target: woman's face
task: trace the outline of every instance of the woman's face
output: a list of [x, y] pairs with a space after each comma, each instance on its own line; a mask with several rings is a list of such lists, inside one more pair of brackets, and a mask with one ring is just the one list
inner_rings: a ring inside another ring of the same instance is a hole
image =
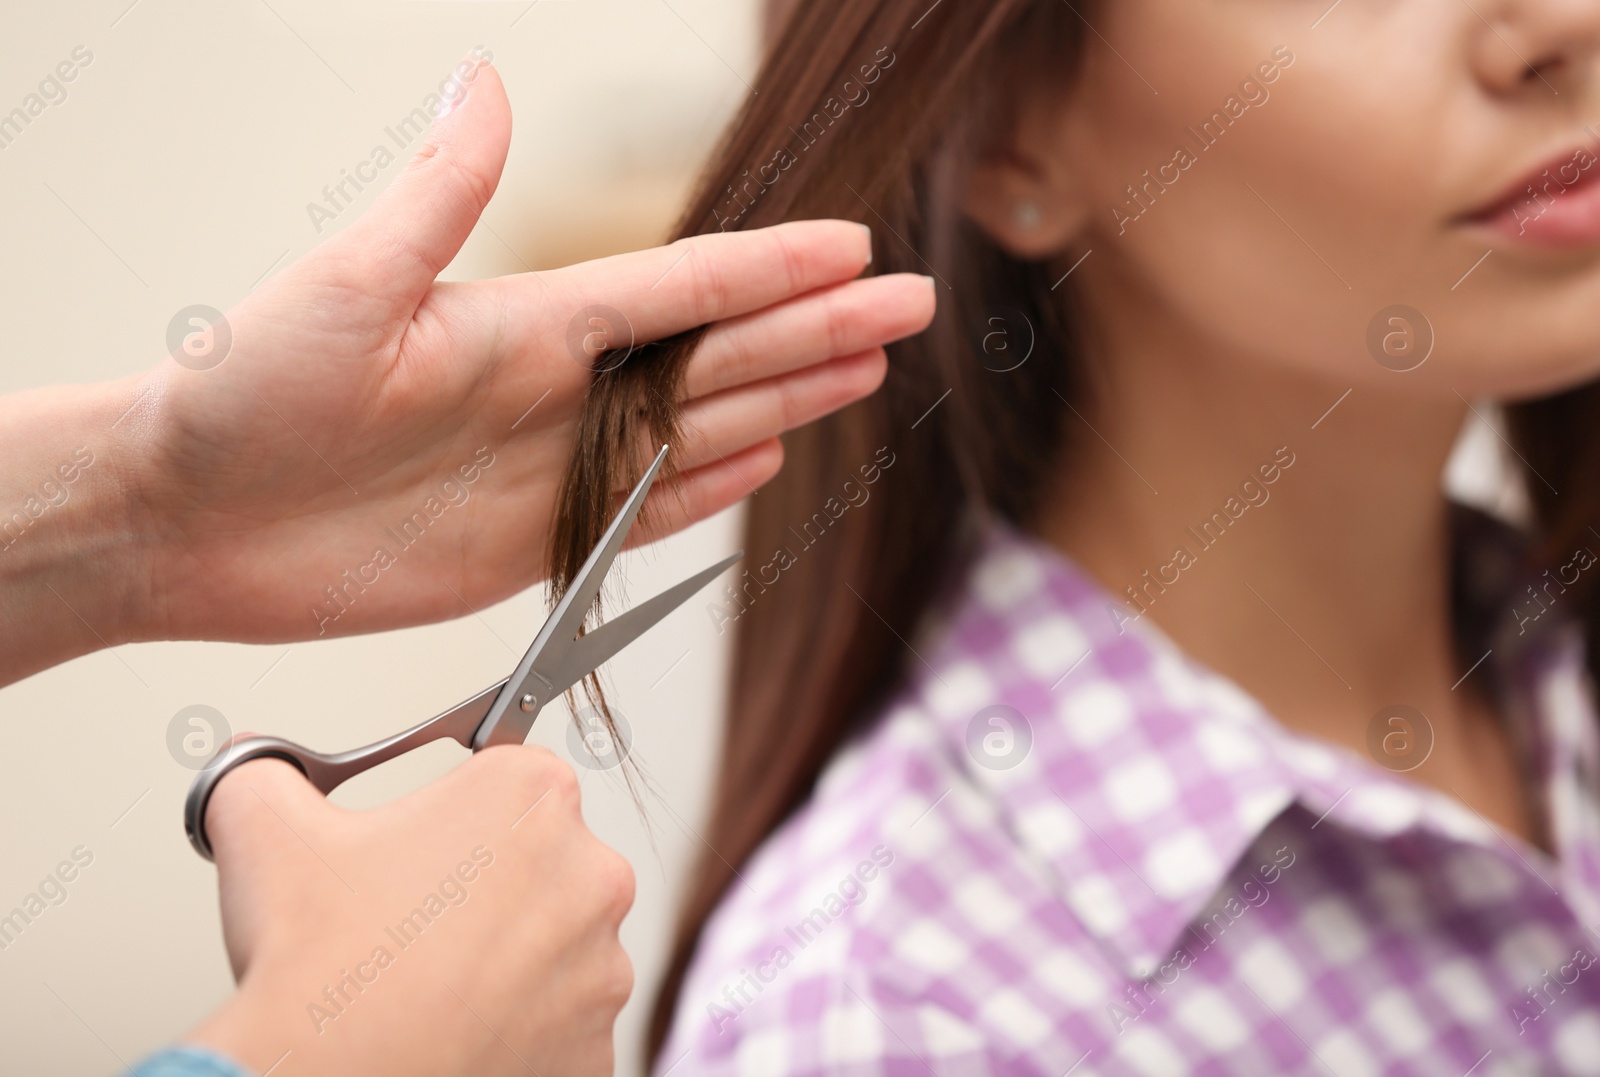
[[[1061, 246], [1094, 251], [1077, 286], [1116, 310], [1116, 291], [1169, 312], [1186, 334], [1268, 362], [1440, 394], [1528, 397], [1600, 375], [1600, 95], [1593, 56], [1600, 34], [1599, 0], [1118, 0], [1098, 7], [1081, 78], [1068, 98], [1023, 123], [1020, 148], [1044, 178], [1049, 220], [1068, 221]], [[1397, 374], [1423, 357], [1430, 325], [1435, 344], [1421, 367]]]

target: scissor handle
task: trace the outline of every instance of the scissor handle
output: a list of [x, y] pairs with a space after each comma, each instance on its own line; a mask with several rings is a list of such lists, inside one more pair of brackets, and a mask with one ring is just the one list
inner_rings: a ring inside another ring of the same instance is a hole
[[409, 730], [364, 747], [330, 756], [277, 737], [247, 736], [230, 740], [193, 780], [184, 806], [185, 830], [195, 850], [208, 861], [214, 857], [205, 828], [205, 815], [212, 792], [225, 775], [244, 763], [263, 758], [278, 758], [298, 768], [313, 786], [326, 795], [351, 778], [426, 743], [449, 737], [469, 748], [478, 729], [505, 683], [504, 679], [479, 694]]

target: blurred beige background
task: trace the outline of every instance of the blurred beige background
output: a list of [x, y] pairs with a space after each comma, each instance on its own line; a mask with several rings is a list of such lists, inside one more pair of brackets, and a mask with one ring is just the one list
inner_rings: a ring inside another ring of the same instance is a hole
[[[655, 243], [663, 237], [713, 139], [744, 95], [757, 61], [756, 4], [749, 0], [544, 0], [528, 2], [318, 2], [310, 0], [102, 0], [81, 4], [8, 5], [0, 49], [0, 115], [11, 110], [80, 45], [93, 55], [68, 90], [0, 151], [4, 221], [0, 391], [121, 376], [160, 360], [168, 319], [191, 303], [226, 309], [318, 241], [305, 206], [354, 165], [477, 44], [491, 50], [511, 96], [516, 130], [499, 193], [447, 277], [476, 277], [540, 268]], [[0, 956], [0, 1071], [39, 1076], [114, 1073], [198, 1020], [232, 988], [220, 937], [213, 870], [187, 847], [179, 813], [191, 774], [168, 753], [167, 727], [177, 712], [196, 703], [219, 709], [234, 730], [272, 731], [329, 750], [364, 743], [428, 716], [505, 674], [543, 616], [543, 596], [533, 591], [458, 622], [367, 638], [271, 647], [182, 643], [138, 645], [90, 656], [0, 691], [0, 909], [9, 910], [79, 844], [93, 852], [93, 865]], [[637, 1072], [639, 1032], [706, 799], [726, 653], [700, 603], [691, 603], [611, 665], [611, 685], [661, 797], [650, 804], [653, 844], [617, 775], [582, 771], [589, 824], [636, 865], [639, 898], [623, 932], [641, 984], [618, 1026], [619, 1073]], [[737, 545], [731, 512], [624, 564], [634, 598], [646, 596]], [[352, 806], [393, 797], [456, 763], [460, 750], [445, 743], [351, 785], [337, 799]], [[534, 737], [567, 755], [560, 717], [549, 715]], [[359, 211], [397, 169], [360, 196]]]

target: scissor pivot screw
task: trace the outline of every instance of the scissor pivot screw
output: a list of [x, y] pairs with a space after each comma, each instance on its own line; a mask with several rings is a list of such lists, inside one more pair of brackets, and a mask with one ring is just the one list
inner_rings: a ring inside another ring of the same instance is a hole
[[522, 711], [527, 712], [533, 712], [537, 703], [537, 699], [532, 693], [522, 695], [519, 705]]

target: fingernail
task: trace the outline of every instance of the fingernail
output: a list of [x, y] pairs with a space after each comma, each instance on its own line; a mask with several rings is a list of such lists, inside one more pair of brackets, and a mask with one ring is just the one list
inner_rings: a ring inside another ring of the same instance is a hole
[[437, 119], [442, 120], [454, 114], [459, 110], [469, 91], [469, 87], [456, 83], [449, 83], [449, 85], [458, 87], [458, 92], [443, 96], [443, 101]]
[[457, 64], [440, 89], [442, 104], [436, 119], [442, 119], [458, 111], [465, 100], [480, 69], [492, 61], [492, 54], [480, 46], [474, 46]]
[[922, 275], [922, 279], [926, 281], [931, 289], [934, 289], [935, 285], [935, 278], [930, 275]]
[[868, 251], [866, 264], [871, 265], [873, 260], [872, 241], [872, 232], [871, 227], [861, 222], [856, 222], [862, 228], [866, 235], [867, 245]]

